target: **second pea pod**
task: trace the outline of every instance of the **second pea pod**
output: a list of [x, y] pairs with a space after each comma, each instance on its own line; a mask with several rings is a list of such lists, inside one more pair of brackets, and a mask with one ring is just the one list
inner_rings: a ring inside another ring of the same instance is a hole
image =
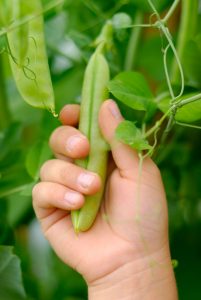
[[101, 177], [102, 183], [101, 190], [93, 195], [85, 197], [85, 204], [80, 210], [74, 211], [71, 213], [73, 225], [76, 232], [85, 231], [91, 227], [95, 219], [100, 206], [101, 202], [103, 196], [107, 165], [107, 146], [101, 134], [98, 123], [98, 116], [101, 105], [104, 100], [108, 98], [108, 93], [107, 86], [109, 79], [109, 69], [107, 61], [103, 54], [103, 49], [102, 45], [99, 45], [90, 59], [85, 71], [82, 93], [79, 129], [88, 139], [90, 143], [90, 151], [89, 156], [85, 159], [76, 161], [76, 164], [86, 169], [96, 173]]

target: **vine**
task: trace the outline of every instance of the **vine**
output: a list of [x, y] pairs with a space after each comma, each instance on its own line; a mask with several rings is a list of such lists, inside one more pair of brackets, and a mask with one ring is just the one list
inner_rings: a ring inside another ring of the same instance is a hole
[[[185, 82], [183, 69], [180, 57], [183, 51], [184, 45], [184, 39], [186, 42], [187, 36], [184, 37], [184, 26], [186, 29], [187, 17], [187, 6], [189, 9], [189, 3], [183, 3], [184, 7], [183, 22], [180, 30], [183, 42], [181, 43], [177, 42], [180, 46], [178, 51], [175, 46], [170, 32], [166, 24], [170, 18], [172, 16], [180, 1], [179, 0], [175, 0], [167, 13], [164, 18], [161, 18], [152, 1], [153, 0], [147, 0], [150, 6], [154, 13], [150, 16], [150, 24], [133, 24], [126, 27], [127, 28], [138, 28], [136, 27], [145, 28], [155, 28], [159, 30], [165, 37], [167, 41], [167, 45], [163, 51], [163, 60], [164, 68], [166, 79], [167, 84], [171, 98], [169, 105], [169, 110], [162, 116], [160, 120], [156, 122], [154, 126], [148, 130], [148, 132], [143, 137], [147, 138], [152, 135], [154, 135], [154, 139], [156, 142], [156, 132], [158, 132], [162, 123], [163, 123], [168, 116], [169, 119], [166, 128], [163, 133], [161, 140], [162, 144], [163, 144], [168, 134], [174, 125], [177, 124], [182, 126], [186, 126], [194, 128], [201, 128], [198, 126], [192, 125], [176, 121], [175, 118], [178, 109], [192, 102], [197, 101], [201, 99], [201, 94], [197, 94], [196, 96], [190, 97], [184, 100], [181, 100], [181, 96], [183, 95]], [[178, 94], [179, 95], [175, 95], [170, 74], [169, 75], [167, 60], [167, 52], [171, 49], [174, 55], [174, 60], [172, 69], [176, 70], [177, 69], [180, 75], [180, 90]], [[190, 35], [194, 29], [195, 25], [192, 25], [193, 29], [189, 29], [187, 35]], [[152, 23], [153, 16], [156, 16], [157, 19], [158, 20]], [[153, 148], [158, 144], [154, 142]], [[193, 7], [196, 8], [196, 3]], [[193, 12], [197, 11], [195, 8]], [[152, 149], [152, 154], [154, 150]]]

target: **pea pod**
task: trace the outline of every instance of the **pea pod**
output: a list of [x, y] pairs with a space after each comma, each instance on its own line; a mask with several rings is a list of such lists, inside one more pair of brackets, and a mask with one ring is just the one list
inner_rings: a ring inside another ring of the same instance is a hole
[[5, 26], [9, 24], [12, 20], [11, 13], [11, 3], [12, 5], [11, 1], [4, 0], [0, 0], [0, 29], [1, 29]]
[[[10, 47], [12, 43], [12, 50], [14, 47], [15, 54], [15, 58], [19, 68], [23, 68], [23, 66], [27, 64], [26, 59], [28, 59], [27, 54], [28, 49], [28, 45], [30, 41], [29, 34], [29, 25], [25, 24], [18, 26], [14, 32], [16, 38], [12, 39], [13, 34], [8, 34], [8, 37], [10, 41]], [[11, 11], [12, 13], [11, 18], [14, 20], [20, 20], [26, 17], [27, 13], [30, 9], [29, 4], [30, 6], [29, 1], [25, 0], [13, 0], [13, 6]]]
[[77, 165], [99, 174], [102, 180], [102, 186], [100, 191], [94, 195], [85, 197], [85, 204], [80, 210], [71, 212], [73, 225], [76, 232], [85, 231], [89, 229], [95, 220], [100, 205], [104, 190], [104, 186], [106, 174], [107, 158], [107, 148], [106, 143], [101, 135], [98, 124], [98, 115], [101, 104], [108, 97], [107, 84], [109, 80], [109, 68], [106, 60], [102, 52], [102, 48], [100, 45], [90, 59], [85, 72], [82, 93], [81, 108], [80, 117], [79, 130], [88, 137], [90, 144], [90, 152], [88, 157], [84, 160], [80, 160], [76, 161]]
[[[44, 33], [43, 23], [42, 10], [41, 1], [39, 0], [30, 1], [24, 0], [8, 0], [6, 4], [10, 3], [9, 12], [12, 16], [12, 26], [14, 29], [7, 32], [8, 49], [10, 53], [9, 58], [12, 71], [17, 87], [23, 99], [28, 103], [33, 106], [41, 108], [46, 108], [51, 111], [54, 111], [54, 95], [49, 69], [43, 31]], [[19, 26], [19, 21], [27, 19], [26, 23]], [[16, 29], [14, 26], [16, 22]]]

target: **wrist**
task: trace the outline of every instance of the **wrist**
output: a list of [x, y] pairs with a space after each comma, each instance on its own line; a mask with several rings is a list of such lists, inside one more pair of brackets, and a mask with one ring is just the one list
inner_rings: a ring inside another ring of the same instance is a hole
[[116, 270], [102, 278], [98, 279], [94, 282], [89, 284], [88, 290], [89, 300], [118, 300], [122, 299], [131, 300], [153, 300], [178, 300], [175, 278], [170, 256], [168, 251], [162, 252], [133, 261], [126, 263]]

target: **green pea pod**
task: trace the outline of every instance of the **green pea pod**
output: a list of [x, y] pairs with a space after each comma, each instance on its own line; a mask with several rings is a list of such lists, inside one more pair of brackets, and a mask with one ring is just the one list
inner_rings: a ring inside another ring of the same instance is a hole
[[76, 161], [76, 164], [98, 174], [102, 180], [102, 186], [100, 191], [94, 195], [85, 197], [85, 204], [80, 210], [71, 212], [73, 225], [76, 232], [85, 231], [91, 227], [95, 219], [100, 206], [101, 200], [103, 196], [106, 173], [107, 161], [107, 147], [106, 143], [101, 135], [98, 123], [98, 115], [101, 104], [108, 96], [107, 86], [109, 79], [109, 69], [107, 61], [101, 52], [102, 47], [100, 45], [90, 59], [85, 72], [82, 93], [81, 109], [80, 114], [79, 130], [88, 137], [90, 144], [90, 152], [88, 158]]
[[[26, 59], [28, 59], [27, 53], [28, 49], [28, 43], [30, 42], [29, 35], [29, 28], [28, 24], [24, 24], [17, 27], [14, 33], [15, 35], [15, 39], [12, 39], [13, 43], [13, 46], [15, 50], [15, 58], [18, 65], [22, 68], [27, 64]], [[12, 11], [12, 19], [15, 20], [21, 20], [26, 17], [27, 17], [27, 13], [31, 12], [30, 9], [30, 1], [24, 0], [13, 0]]]
[[[24, 0], [7, 0], [11, 3], [17, 5], [13, 7], [12, 14], [13, 19], [12, 26], [13, 29], [7, 32], [8, 48], [10, 53], [9, 58], [12, 71], [17, 87], [23, 99], [30, 105], [41, 108], [46, 108], [54, 113], [54, 96], [48, 63], [44, 37], [43, 19], [41, 1], [39, 0], [30, 1]], [[19, 25], [20, 18], [27, 19], [24, 25]]]
[[0, 0], [0, 30], [3, 27], [7, 26], [12, 20], [12, 15], [11, 17], [12, 12], [11, 9], [12, 11], [11, 1], [5, 0]]

